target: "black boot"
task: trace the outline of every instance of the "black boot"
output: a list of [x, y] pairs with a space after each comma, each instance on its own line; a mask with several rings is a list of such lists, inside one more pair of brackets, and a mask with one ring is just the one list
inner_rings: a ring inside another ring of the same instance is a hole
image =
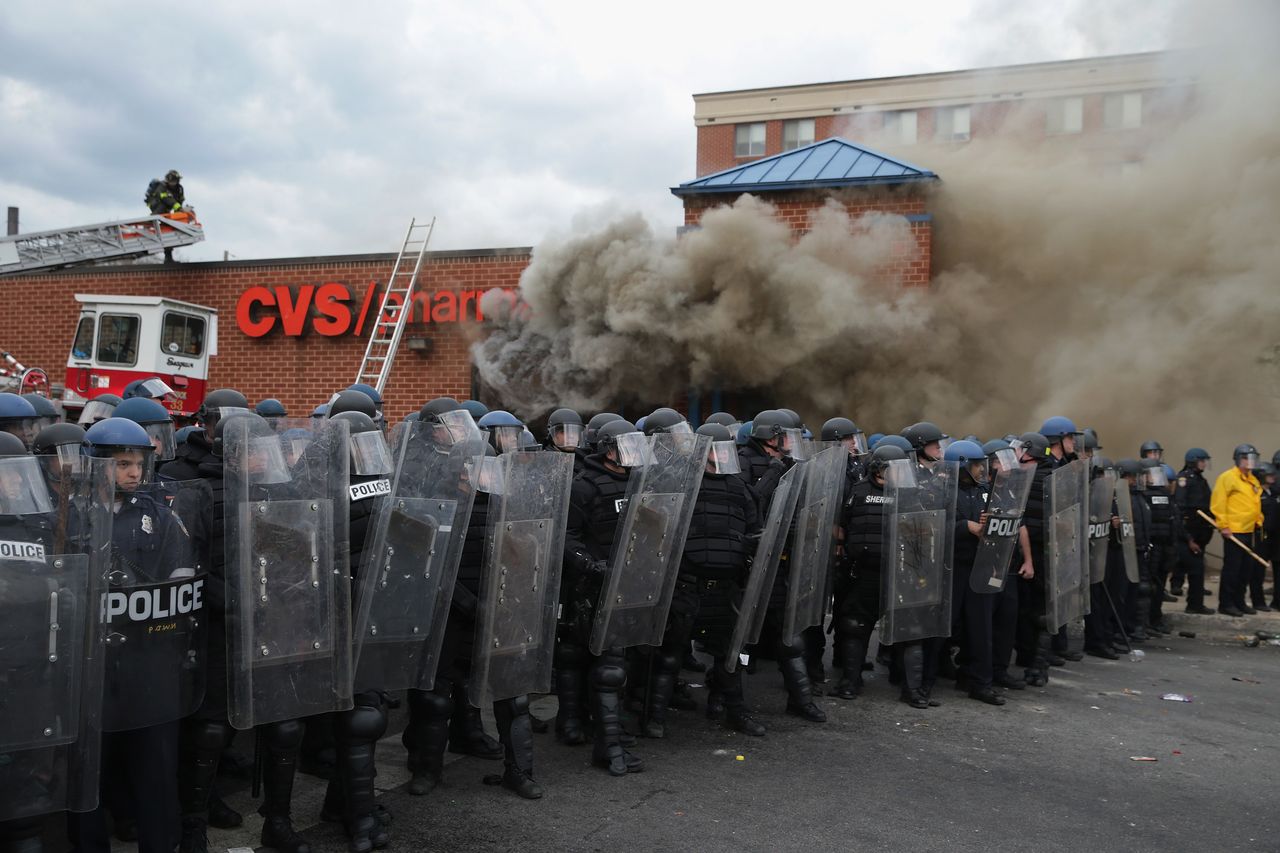
[[607, 656], [607, 661], [599, 664], [592, 670], [595, 693], [596, 721], [592, 760], [596, 765], [605, 767], [611, 775], [620, 776], [643, 770], [643, 762], [625, 749], [622, 743], [621, 692], [627, 682], [621, 654]]
[[814, 703], [810, 679], [802, 656], [797, 656], [780, 658], [778, 662], [788, 695], [786, 710], [788, 713], [816, 723], [826, 722], [826, 714]]
[[208, 814], [208, 821], [210, 826], [224, 829], [240, 827], [243, 823], [243, 816], [228, 805], [219, 794], [215, 786], [209, 803]]
[[454, 682], [452, 696], [455, 710], [450, 719], [448, 750], [450, 753], [461, 754], [489, 760], [500, 760], [503, 756], [503, 749], [500, 743], [485, 732], [480, 710], [470, 705], [468, 701], [465, 681]]
[[210, 805], [215, 795], [214, 786], [222, 753], [234, 736], [229, 723], [218, 721], [190, 720], [184, 723], [180, 740], [181, 752], [178, 781], [182, 818], [180, 853], [204, 853], [208, 850], [207, 830]]
[[666, 713], [675, 690], [679, 664], [673, 655], [669, 656], [658, 650], [655, 654], [655, 658], [648, 686], [643, 718], [642, 736], [653, 738], [664, 738]]
[[528, 697], [522, 696], [494, 703], [494, 711], [504, 752], [504, 771], [501, 781], [502, 786], [527, 799], [540, 799], [543, 795], [543, 788], [533, 780], [533, 742]]
[[859, 636], [846, 636], [839, 638], [837, 648], [844, 663], [841, 677], [831, 695], [842, 699], [851, 700], [860, 695], [863, 687], [862, 666], [867, 650], [867, 640]]
[[302, 723], [292, 720], [270, 724], [259, 729], [259, 747], [265, 747], [267, 754], [262, 764], [262, 782], [264, 801], [258, 812], [265, 818], [261, 834], [261, 844], [282, 853], [310, 853], [310, 844], [293, 830], [290, 814], [292, 791], [295, 777], [298, 754], [302, 736]]
[[724, 724], [734, 730], [753, 737], [762, 737], [767, 733], [764, 725], [755, 720], [745, 702], [741, 670], [737, 669], [731, 674], [724, 669], [723, 660], [717, 659], [713, 665], [712, 676], [716, 682], [724, 704]]
[[582, 716], [582, 707], [585, 688], [584, 671], [579, 667], [566, 660], [558, 662], [555, 672], [555, 689], [558, 700], [559, 707], [555, 720], [556, 739], [567, 745], [579, 745], [587, 742]]
[[409, 694], [410, 720], [402, 736], [402, 740], [408, 752], [408, 767], [413, 775], [407, 789], [411, 795], [420, 796], [428, 794], [440, 783], [443, 771], [444, 756], [449, 735], [449, 722], [453, 706], [452, 700], [444, 692], [411, 690]]
[[387, 729], [387, 714], [380, 698], [371, 693], [357, 695], [357, 703], [352, 710], [336, 715], [334, 722], [337, 745], [337, 770], [344, 802], [343, 821], [348, 837], [348, 853], [369, 853], [372, 849], [385, 847], [389, 842], [389, 833], [384, 823], [379, 819], [374, 782], [376, 774], [375, 759], [376, 744]]
[[922, 688], [922, 684], [924, 664], [922, 645], [918, 642], [901, 644], [899, 654], [903, 677], [903, 682], [900, 695], [901, 701], [908, 703], [911, 707], [920, 709], [929, 708], [929, 700]]
[[[723, 717], [725, 710], [724, 700], [717, 686], [710, 683], [706, 703], [706, 717], [711, 720], [717, 720]], [[736, 671], [741, 672], [741, 667]]]

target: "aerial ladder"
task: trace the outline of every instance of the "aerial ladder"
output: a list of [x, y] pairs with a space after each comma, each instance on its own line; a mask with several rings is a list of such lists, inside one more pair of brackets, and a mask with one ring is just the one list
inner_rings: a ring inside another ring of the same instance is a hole
[[390, 375], [394, 359], [412, 308], [412, 295], [417, 284], [435, 223], [434, 217], [419, 224], [415, 218], [411, 221], [381, 300], [368, 343], [354, 382], [370, 384], [381, 394]]
[[204, 239], [203, 227], [197, 222], [193, 213], [181, 212], [165, 215], [155, 215], [63, 229], [14, 235], [0, 238], [0, 275], [27, 274], [94, 262], [124, 260], [195, 244]]

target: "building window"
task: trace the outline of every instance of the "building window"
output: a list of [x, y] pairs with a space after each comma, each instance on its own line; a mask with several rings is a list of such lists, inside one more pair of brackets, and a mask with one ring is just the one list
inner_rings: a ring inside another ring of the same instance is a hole
[[783, 129], [783, 140], [782, 147], [784, 151], [791, 150], [813, 144], [815, 140], [815, 119], [809, 118], [784, 121]]
[[1107, 129], [1129, 129], [1141, 127], [1142, 122], [1142, 93], [1117, 93], [1105, 95], [1103, 107], [1103, 126]]
[[889, 142], [907, 145], [914, 145], [917, 141], [917, 112], [912, 110], [884, 112], [884, 131]]
[[1047, 132], [1054, 135], [1067, 134], [1077, 134], [1082, 131], [1083, 123], [1083, 97], [1065, 97], [1050, 103], [1047, 113]]
[[966, 105], [937, 109], [936, 138], [940, 140], [968, 140], [970, 136], [970, 106]]
[[736, 125], [735, 134], [735, 157], [762, 156], [765, 152], [766, 125], [762, 122]]

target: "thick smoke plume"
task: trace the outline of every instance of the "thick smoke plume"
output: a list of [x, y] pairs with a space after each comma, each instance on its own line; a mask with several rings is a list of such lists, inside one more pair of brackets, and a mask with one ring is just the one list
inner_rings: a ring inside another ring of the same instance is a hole
[[[1137, 173], [1121, 175], [1047, 145], [979, 143], [927, 156], [943, 181], [928, 202], [935, 219], [933, 284], [913, 289], [885, 283], [876, 271], [913, 244], [905, 220], [881, 215], [852, 220], [835, 204], [816, 214], [811, 231], [798, 240], [751, 197], [705, 215], [702, 229], [678, 239], [656, 236], [638, 216], [599, 225], [538, 247], [520, 286], [529, 311], [498, 312], [473, 349], [482, 376], [512, 408], [530, 416], [560, 404], [592, 409], [620, 400], [667, 401], [689, 387], [769, 390], [777, 404], [798, 408], [811, 424], [837, 413], [851, 416], [869, 430], [892, 430], [926, 417], [954, 434], [1020, 432], [1057, 413], [1098, 429], [1108, 456], [1133, 455], [1140, 440], [1155, 436], [1178, 455], [1190, 445], [1207, 446], [1220, 461], [1238, 441], [1252, 441], [1268, 454], [1279, 443], [1280, 239], [1280, 59], [1272, 40], [1280, 28], [1280, 5], [1258, 3], [1182, 23], [1207, 46], [1169, 55], [1169, 76], [1193, 79], [1190, 117], [1143, 149]], [[1164, 108], [1182, 109], [1176, 91]]]

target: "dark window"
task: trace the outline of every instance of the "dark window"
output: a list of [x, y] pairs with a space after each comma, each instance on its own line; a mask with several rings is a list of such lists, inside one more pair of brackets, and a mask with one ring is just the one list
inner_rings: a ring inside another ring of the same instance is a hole
[[191, 315], [172, 312], [167, 312], [164, 316], [161, 340], [161, 349], [166, 354], [186, 356], [192, 358], [198, 358], [203, 354], [205, 343], [205, 320]]
[[80, 318], [73, 344], [72, 358], [77, 359], [91, 360], [95, 327], [95, 318], [91, 315], [85, 315]]
[[137, 361], [140, 318], [136, 316], [103, 314], [101, 318], [97, 351], [97, 361], [104, 364], [131, 366]]

